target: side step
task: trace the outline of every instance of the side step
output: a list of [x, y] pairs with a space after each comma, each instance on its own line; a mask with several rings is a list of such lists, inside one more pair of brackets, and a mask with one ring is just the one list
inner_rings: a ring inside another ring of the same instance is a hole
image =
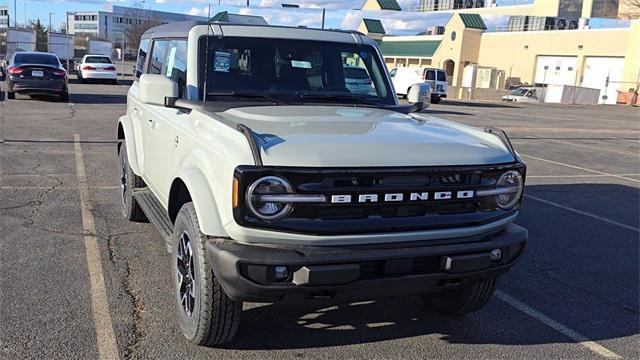
[[140, 206], [149, 220], [156, 228], [165, 242], [168, 252], [171, 252], [171, 249], [173, 241], [173, 227], [166, 211], [151, 191], [147, 188], [142, 188], [138, 189], [134, 189], [133, 194], [136, 201]]

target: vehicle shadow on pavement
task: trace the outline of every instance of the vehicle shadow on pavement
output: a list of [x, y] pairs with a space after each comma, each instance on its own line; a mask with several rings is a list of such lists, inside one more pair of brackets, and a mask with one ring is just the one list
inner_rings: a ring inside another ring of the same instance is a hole
[[126, 104], [127, 99], [126, 94], [121, 95], [111, 94], [98, 94], [76, 93], [71, 94], [71, 99], [74, 104], [99, 104], [103, 105], [110, 104]]

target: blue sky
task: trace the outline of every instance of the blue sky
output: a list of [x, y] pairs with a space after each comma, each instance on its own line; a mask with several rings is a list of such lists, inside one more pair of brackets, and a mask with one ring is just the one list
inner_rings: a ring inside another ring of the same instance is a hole
[[[388, 33], [395, 34], [413, 34], [424, 30], [428, 27], [434, 25], [443, 25], [451, 15], [445, 14], [434, 14], [386, 11], [382, 12], [364, 12], [359, 10], [366, 0], [250, 0], [250, 8], [245, 8], [246, 0], [220, 0], [222, 5], [218, 6], [218, 0], [147, 0], [141, 6], [157, 10], [206, 16], [209, 2], [212, 6], [211, 12], [228, 11], [235, 13], [253, 14], [264, 16], [270, 24], [281, 25], [305, 25], [311, 27], [320, 27], [322, 8], [327, 8], [326, 26], [332, 28], [355, 29], [363, 17], [380, 18], [383, 22]], [[38, 18], [46, 25], [48, 22], [49, 12], [53, 13], [52, 25], [57, 29], [64, 20], [66, 11], [91, 10], [98, 10], [107, 4], [130, 6], [137, 1], [121, 0], [28, 0], [17, 0], [17, 19], [19, 24], [23, 23], [25, 18], [25, 4], [27, 21]], [[419, 0], [398, 0], [404, 10], [418, 5]], [[281, 9], [281, 3], [299, 4], [301, 9]], [[11, 15], [13, 15], [13, 0], [0, 0], [0, 4], [4, 3], [9, 5]]]
[[[246, 7], [246, 0], [147, 0], [140, 6], [157, 10], [206, 16], [209, 2], [212, 14], [222, 11], [263, 16], [271, 24], [280, 25], [320, 27], [322, 8], [327, 8], [326, 24], [328, 28], [356, 29], [362, 18], [372, 18], [381, 20], [388, 34], [399, 35], [416, 34], [431, 26], [445, 24], [451, 15], [444, 13], [425, 13], [405, 11], [387, 11], [367, 12], [359, 10], [366, 0], [250, 0], [250, 7]], [[26, 6], [26, 20], [40, 18], [44, 25], [48, 24], [49, 12], [53, 13], [53, 27], [58, 28], [64, 20], [67, 11], [91, 10], [100, 10], [106, 4], [130, 6], [140, 1], [123, 0], [17, 0], [17, 23], [24, 23]], [[501, 16], [483, 17], [490, 31], [497, 26], [503, 26], [507, 21], [507, 17]], [[397, 0], [404, 10], [417, 7], [419, 0]], [[534, 0], [497, 0], [498, 5], [510, 5], [514, 3], [526, 3]], [[281, 9], [281, 3], [296, 4], [300, 5], [300, 9]], [[626, 25], [605, 23], [599, 26], [598, 20], [592, 21], [593, 27], [604, 27]], [[14, 0], [0, 0], [0, 4], [8, 4], [12, 16]]]

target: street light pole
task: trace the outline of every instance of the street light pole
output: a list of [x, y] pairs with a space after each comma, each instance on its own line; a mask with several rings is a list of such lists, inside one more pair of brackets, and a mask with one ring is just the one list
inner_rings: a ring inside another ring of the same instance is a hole
[[48, 32], [51, 32], [52, 26], [52, 15], [56, 14], [51, 12], [50, 12], [48, 13], [49, 17], [49, 23]]

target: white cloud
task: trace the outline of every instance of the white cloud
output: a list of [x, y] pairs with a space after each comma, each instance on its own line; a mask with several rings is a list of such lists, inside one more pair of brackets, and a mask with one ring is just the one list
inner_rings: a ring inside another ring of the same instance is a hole
[[197, 16], [206, 16], [208, 13], [208, 6], [207, 6], [200, 8], [196, 7], [192, 7], [187, 13], [188, 15]]

